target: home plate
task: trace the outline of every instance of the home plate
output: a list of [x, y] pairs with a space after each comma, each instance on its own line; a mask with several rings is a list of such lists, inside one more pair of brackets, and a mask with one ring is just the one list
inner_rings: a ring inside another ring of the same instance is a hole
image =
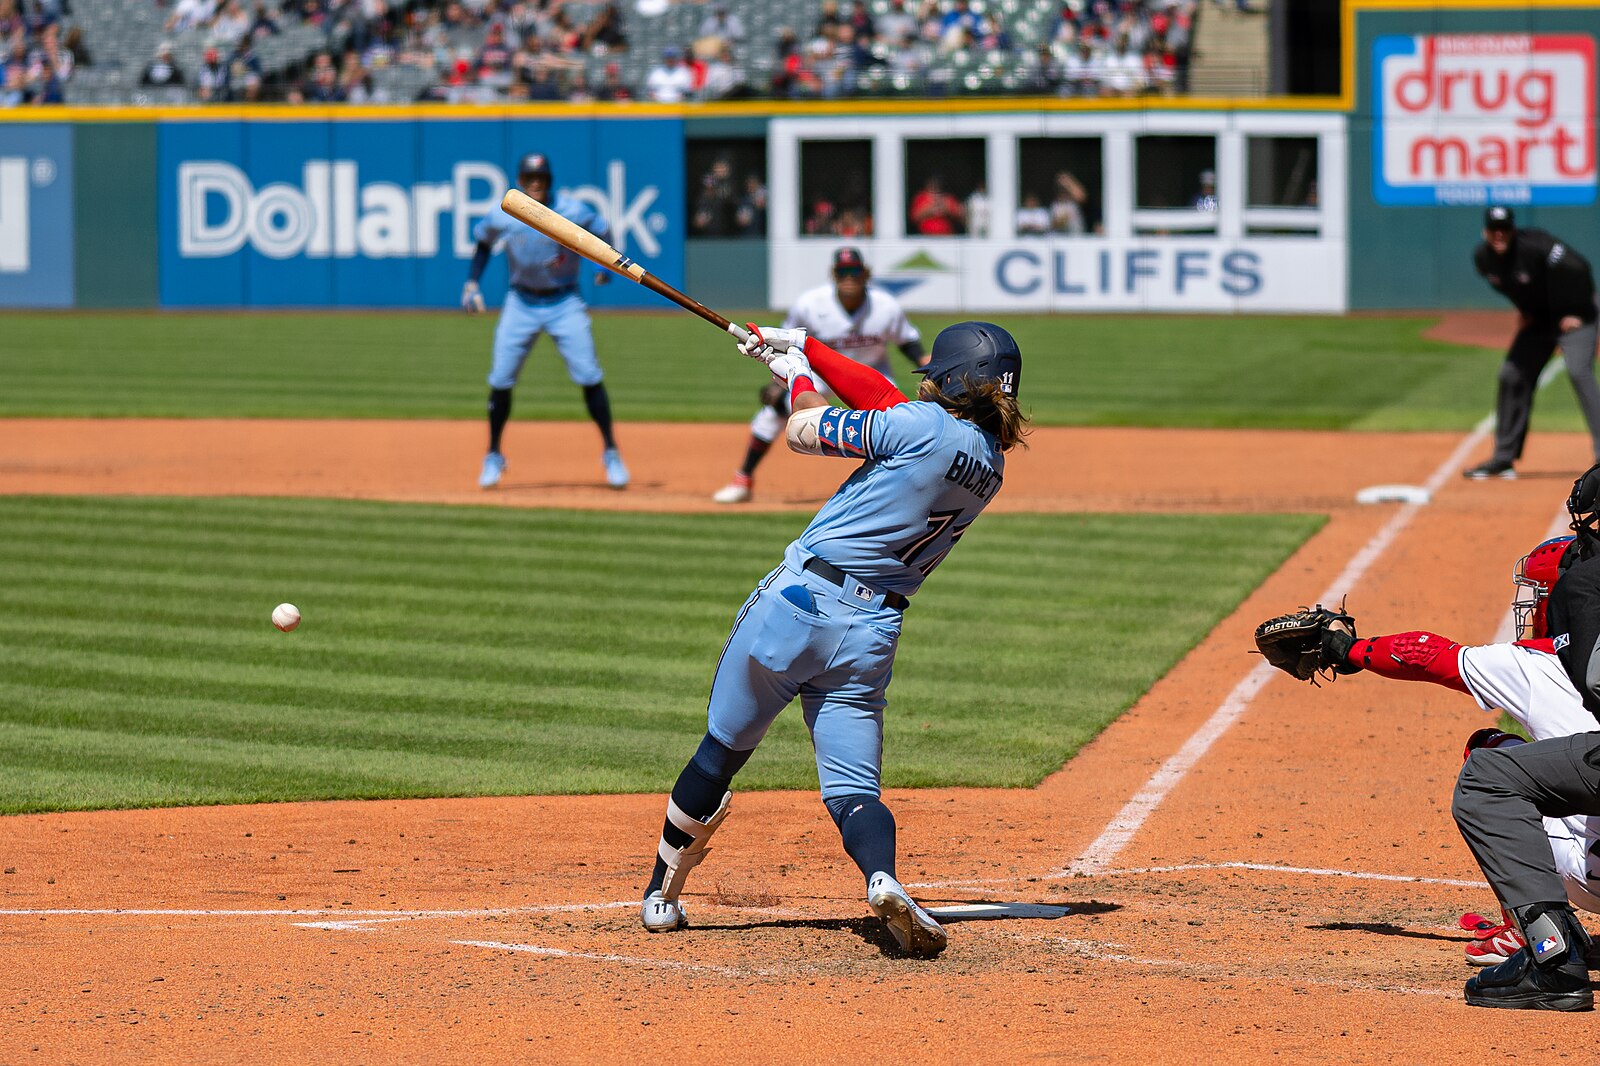
[[1394, 502], [1410, 504], [1428, 504], [1431, 500], [1431, 493], [1426, 487], [1400, 484], [1387, 484], [1370, 486], [1359, 490], [1356, 495], [1356, 501], [1361, 504], [1373, 504]]
[[1001, 903], [968, 903], [924, 908], [931, 914], [944, 921], [991, 920], [1012, 918], [1017, 919], [1056, 919], [1064, 916], [1070, 912], [1070, 907], [1063, 905], [1052, 905], [1018, 902]]

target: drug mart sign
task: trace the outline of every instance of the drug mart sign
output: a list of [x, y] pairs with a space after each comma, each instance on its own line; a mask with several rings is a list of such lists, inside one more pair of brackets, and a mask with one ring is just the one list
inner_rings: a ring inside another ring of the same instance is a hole
[[1541, 204], [1590, 204], [1596, 199], [1596, 73], [1594, 37], [1578, 34], [1381, 35], [1374, 43], [1374, 197], [1384, 205]]

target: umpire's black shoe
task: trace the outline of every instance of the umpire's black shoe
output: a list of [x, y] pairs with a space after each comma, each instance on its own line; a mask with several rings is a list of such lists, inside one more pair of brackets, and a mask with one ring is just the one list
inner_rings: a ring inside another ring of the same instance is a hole
[[1575, 1012], [1593, 1010], [1593, 996], [1584, 956], [1579, 955], [1556, 968], [1545, 968], [1532, 963], [1528, 949], [1524, 947], [1516, 952], [1504, 963], [1485, 969], [1465, 983], [1465, 1000], [1468, 1005], [1494, 1008], [1547, 1010]]
[[1476, 466], [1463, 471], [1463, 477], [1472, 480], [1501, 479], [1511, 480], [1517, 478], [1511, 462], [1502, 460], [1490, 459]]

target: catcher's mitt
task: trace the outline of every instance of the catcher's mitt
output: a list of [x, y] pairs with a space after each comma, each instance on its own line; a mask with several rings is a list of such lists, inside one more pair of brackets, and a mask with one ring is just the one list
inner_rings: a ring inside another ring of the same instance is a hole
[[1345, 658], [1356, 639], [1355, 618], [1342, 611], [1335, 611], [1319, 604], [1312, 608], [1306, 608], [1265, 621], [1256, 628], [1254, 638], [1259, 651], [1271, 665], [1298, 679], [1316, 684], [1319, 674], [1332, 680], [1337, 674], [1357, 673], [1360, 668], [1345, 662]]

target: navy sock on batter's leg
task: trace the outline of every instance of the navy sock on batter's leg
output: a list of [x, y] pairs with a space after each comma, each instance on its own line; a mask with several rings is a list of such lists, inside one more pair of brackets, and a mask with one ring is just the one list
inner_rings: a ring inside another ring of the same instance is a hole
[[590, 416], [599, 429], [606, 448], [616, 448], [612, 428], [612, 420], [607, 391], [603, 383], [597, 383], [583, 388], [583, 396]]
[[503, 431], [509, 419], [512, 403], [512, 389], [491, 389], [488, 402], [488, 415], [490, 435], [489, 450], [493, 452], [500, 452]]
[[839, 828], [844, 848], [867, 878], [880, 871], [895, 877], [896, 826], [892, 813], [877, 796], [853, 795], [825, 801]]
[[[749, 759], [754, 751], [733, 751], [708, 734], [703, 738], [698, 750], [681, 773], [672, 791], [672, 800], [683, 812], [703, 821], [715, 813], [733, 778]], [[669, 845], [681, 849], [692, 839], [668, 820], [664, 820], [663, 835]], [[663, 887], [666, 875], [666, 864], [658, 855], [650, 882], [644, 893], [646, 897]]]

